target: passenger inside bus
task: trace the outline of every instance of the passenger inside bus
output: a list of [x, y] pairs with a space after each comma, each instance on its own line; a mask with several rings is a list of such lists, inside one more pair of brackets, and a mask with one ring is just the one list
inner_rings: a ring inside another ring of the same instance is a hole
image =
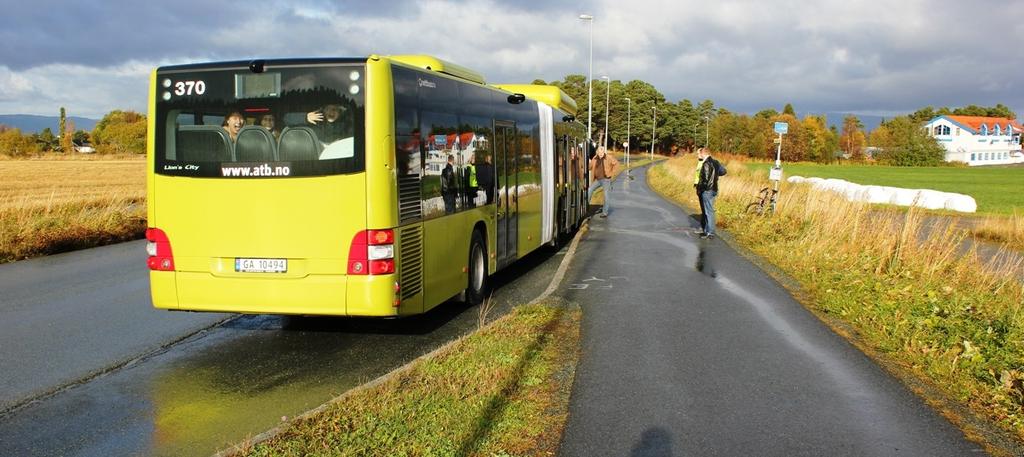
[[259, 117], [259, 125], [271, 132], [274, 136], [276, 138], [280, 136], [280, 131], [276, 127], [276, 119], [274, 115], [270, 113], [266, 113]]
[[224, 119], [222, 126], [224, 128], [232, 142], [236, 141], [240, 131], [245, 124], [245, 120], [242, 114], [238, 111], [231, 111]]
[[353, 122], [350, 114], [346, 108], [338, 104], [328, 104], [321, 109], [307, 114], [307, 121], [313, 125], [312, 129], [325, 146], [320, 155], [320, 160], [352, 157], [354, 153], [354, 131]]
[[353, 122], [347, 122], [342, 118], [342, 114], [347, 111], [341, 105], [335, 104], [328, 104], [321, 109], [307, 114], [307, 121], [315, 126], [314, 129], [323, 143], [328, 144], [338, 140], [354, 136]]

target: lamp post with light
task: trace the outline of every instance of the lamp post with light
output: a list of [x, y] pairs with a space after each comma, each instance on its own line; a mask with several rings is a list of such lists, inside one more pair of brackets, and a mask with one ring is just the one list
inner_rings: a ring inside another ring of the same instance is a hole
[[602, 145], [607, 149], [608, 144], [607, 139], [609, 135], [609, 128], [610, 130], [609, 122], [610, 82], [610, 78], [607, 76], [601, 76], [601, 79], [605, 80], [606, 84], [606, 111], [604, 132], [604, 136], [602, 139]]
[[627, 138], [625, 143], [626, 151], [626, 166], [627, 176], [629, 176], [630, 147], [630, 133], [631, 111], [631, 98], [625, 97], [626, 102], [627, 100]]
[[706, 122], [706, 140], [704, 145], [705, 149], [709, 147], [709, 118], [708, 116], [704, 116], [704, 118]]
[[656, 135], [656, 101], [655, 104], [652, 108], [653, 112], [652, 131], [652, 141], [650, 155], [650, 160], [653, 162], [654, 159], [653, 156], [654, 147]]
[[588, 112], [587, 137], [588, 147], [591, 140], [592, 142], [592, 91], [593, 57], [593, 24], [594, 16], [587, 14], [580, 14], [579, 19], [589, 22], [590, 26], [589, 58], [588, 87]]

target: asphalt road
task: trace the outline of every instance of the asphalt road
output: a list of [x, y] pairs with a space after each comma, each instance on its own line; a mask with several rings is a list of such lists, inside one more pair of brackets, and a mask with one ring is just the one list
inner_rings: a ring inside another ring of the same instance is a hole
[[145, 241], [137, 241], [0, 265], [0, 405], [0, 413], [34, 398], [154, 351], [166, 344], [224, 320], [228, 316], [223, 314], [170, 313], [150, 307], [148, 271], [145, 261]]
[[[35, 456], [208, 455], [275, 426], [282, 420], [310, 409], [351, 388], [379, 376], [478, 327], [479, 310], [452, 301], [416, 318], [396, 320], [238, 316], [211, 327], [228, 316], [171, 312], [151, 309], [143, 243], [133, 242], [0, 266], [0, 358], [0, 392], [7, 405], [22, 404], [0, 415], [0, 455]], [[532, 255], [493, 278], [495, 307], [491, 319], [538, 296], [547, 286], [564, 254], [544, 251]]]
[[701, 240], [691, 232], [697, 222], [649, 190], [642, 169], [628, 187], [620, 176], [611, 195], [612, 212], [608, 219], [594, 219], [559, 293], [583, 306], [582, 351], [570, 404], [570, 415], [560, 451], [563, 456], [759, 455], [904, 456], [983, 455], [984, 451], [895, 380], [802, 307], [782, 287], [719, 239]]

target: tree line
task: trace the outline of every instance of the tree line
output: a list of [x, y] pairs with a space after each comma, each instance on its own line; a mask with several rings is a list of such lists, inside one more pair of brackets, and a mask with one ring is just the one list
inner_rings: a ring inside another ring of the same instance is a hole
[[[768, 108], [752, 115], [732, 112], [707, 99], [697, 103], [687, 99], [672, 103], [651, 84], [636, 80], [625, 83], [618, 80], [601, 80], [593, 80], [593, 132], [608, 131], [609, 146], [620, 150], [627, 141], [633, 151], [642, 151], [652, 147], [656, 152], [667, 153], [707, 146], [713, 151], [744, 155], [755, 158], [774, 159], [776, 152], [774, 122], [788, 123], [788, 133], [783, 136], [781, 154], [784, 161], [808, 161], [826, 163], [843, 160], [862, 161], [872, 160], [880, 163], [902, 166], [933, 166], [945, 164], [945, 149], [922, 128], [924, 124], [937, 116], [946, 114], [1016, 118], [1016, 114], [1001, 103], [992, 108], [973, 105], [960, 108], [923, 108], [911, 114], [886, 120], [868, 134], [858, 116], [845, 115], [841, 127], [829, 126], [825, 116], [809, 115], [799, 118], [791, 104], [786, 104], [781, 112]], [[578, 102], [577, 120], [587, 124], [587, 87], [585, 75], [572, 74], [559, 81], [534, 80], [534, 84], [551, 84], [559, 87]], [[607, 126], [604, 119], [606, 108], [608, 119]]]
[[70, 153], [75, 151], [75, 147], [91, 144], [98, 154], [144, 154], [146, 150], [147, 125], [145, 116], [133, 111], [114, 110], [104, 115], [91, 132], [75, 128], [74, 122], [66, 118], [66, 109], [61, 106], [58, 130], [56, 134], [48, 127], [37, 133], [25, 134], [21, 130], [0, 124], [0, 154], [12, 157], [22, 157], [44, 153]]

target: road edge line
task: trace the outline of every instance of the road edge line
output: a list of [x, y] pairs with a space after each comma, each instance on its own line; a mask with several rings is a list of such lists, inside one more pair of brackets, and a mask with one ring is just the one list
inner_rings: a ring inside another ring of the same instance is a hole
[[563, 278], [568, 267], [574, 257], [579, 241], [582, 237], [589, 229], [589, 218], [582, 223], [569, 247], [549, 285], [546, 290], [527, 304], [533, 304], [546, 299], [555, 291]]

